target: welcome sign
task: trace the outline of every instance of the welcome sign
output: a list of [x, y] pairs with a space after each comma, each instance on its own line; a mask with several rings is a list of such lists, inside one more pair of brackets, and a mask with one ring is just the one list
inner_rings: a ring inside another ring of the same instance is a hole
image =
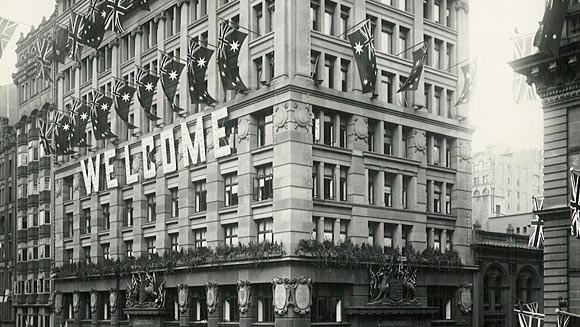
[[[87, 194], [98, 191], [101, 161], [104, 163], [107, 188], [119, 187], [119, 183], [114, 173], [114, 165], [113, 161], [116, 157], [116, 147], [94, 156], [81, 161], [81, 168]], [[206, 160], [205, 136], [203, 126], [203, 117], [199, 116], [196, 121], [195, 136], [192, 140], [186, 121], [181, 123], [181, 145], [183, 156], [183, 169]], [[173, 128], [162, 131], [159, 135], [160, 139], [161, 163], [164, 175], [177, 170], [177, 156]], [[225, 128], [219, 126], [218, 121], [227, 117], [227, 106], [211, 113], [211, 124], [215, 159], [232, 154], [230, 144], [220, 146], [219, 139], [226, 137]], [[156, 177], [157, 171], [157, 163], [147, 160], [155, 148], [154, 141], [154, 135], [148, 135], [141, 140], [141, 148], [144, 180]], [[126, 179], [126, 184], [130, 185], [139, 181], [139, 174], [131, 172], [129, 145], [124, 145], [124, 156]]]

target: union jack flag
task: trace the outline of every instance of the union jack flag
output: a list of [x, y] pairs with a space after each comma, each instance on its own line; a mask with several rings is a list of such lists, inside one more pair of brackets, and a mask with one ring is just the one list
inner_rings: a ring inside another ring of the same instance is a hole
[[557, 327], [568, 327], [569, 322], [570, 320], [570, 316], [562, 314], [563, 313], [558, 312], [557, 321]]
[[570, 207], [572, 211], [571, 216], [571, 235], [573, 235], [577, 238], [580, 238], [580, 177], [579, 172], [573, 169], [575, 168], [571, 168], [570, 171], [571, 192], [571, 196]]
[[[519, 103], [521, 101], [536, 101], [537, 97], [533, 85], [529, 85], [525, 76], [514, 72], [514, 76], [512, 86], [513, 96], [515, 103]], [[531, 55], [536, 52], [533, 44], [534, 34], [530, 34], [528, 35], [518, 36], [513, 39], [514, 44], [513, 55], [513, 59], [516, 60]]]
[[0, 17], [0, 58], [1, 58], [5, 47], [12, 37], [18, 25], [17, 23], [8, 20]]
[[37, 77], [51, 81], [52, 81], [50, 74], [50, 70], [52, 62], [52, 42], [48, 36], [42, 39], [38, 38], [37, 41], [37, 56], [36, 54], [38, 73]]
[[531, 303], [523, 304], [519, 303], [519, 308], [514, 308], [514, 310], [518, 315], [518, 321], [520, 327], [539, 327], [543, 326], [543, 323], [545, 316], [543, 313], [538, 313], [539, 306], [537, 302], [533, 302]]
[[69, 19], [69, 27], [68, 42], [67, 46], [69, 50], [69, 58], [73, 60], [79, 61], [82, 53], [82, 47], [81, 43], [83, 42], [84, 38], [83, 39], [86, 18], [81, 15], [77, 14], [73, 12]]
[[543, 209], [543, 200], [535, 197], [532, 197], [534, 210], [533, 211], [534, 218], [532, 220], [532, 230], [529, 236], [529, 240], [528, 247], [531, 248], [537, 249], [542, 247], [544, 243], [543, 221], [537, 213], [539, 211]]
[[127, 13], [130, 6], [129, 4], [126, 4], [125, 0], [107, 0], [106, 7], [107, 14], [105, 20], [105, 29], [107, 29], [120, 34], [124, 33], [124, 29], [122, 25], [121, 18]]
[[55, 126], [53, 123], [47, 122], [39, 118], [39, 134], [41, 143], [43, 148], [44, 154], [49, 155], [54, 153], [54, 148], [51, 146], [52, 138], [54, 132]]

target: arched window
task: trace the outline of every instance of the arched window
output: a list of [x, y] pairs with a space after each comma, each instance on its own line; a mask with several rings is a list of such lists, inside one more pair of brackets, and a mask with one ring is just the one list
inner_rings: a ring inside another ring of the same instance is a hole
[[522, 301], [523, 303], [527, 303], [534, 302], [536, 299], [535, 288], [536, 290], [537, 283], [535, 275], [530, 268], [525, 268], [520, 271], [516, 283], [516, 295], [517, 299]]
[[504, 287], [505, 279], [503, 271], [497, 266], [491, 266], [487, 271], [484, 277], [484, 302], [485, 310], [496, 311], [500, 311], [504, 303], [503, 291]]
[[488, 195], [489, 194], [489, 190], [488, 189], [484, 189], [483, 191], [483, 195]]
[[474, 196], [479, 196], [480, 195], [480, 191], [479, 190], [475, 190], [477, 191], [474, 191]]

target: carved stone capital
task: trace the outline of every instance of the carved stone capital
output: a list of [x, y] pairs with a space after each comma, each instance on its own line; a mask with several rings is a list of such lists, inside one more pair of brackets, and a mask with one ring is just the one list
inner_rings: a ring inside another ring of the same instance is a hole
[[114, 314], [116, 312], [118, 305], [118, 290], [111, 288], [109, 291], [109, 308], [111, 312], [111, 314]]
[[190, 0], [176, 0], [176, 3], [177, 7], [180, 7], [185, 3], [189, 4], [190, 2]]
[[116, 46], [118, 47], [120, 44], [120, 37], [116, 37], [110, 41], [107, 45], [108, 48], [111, 49]]
[[467, 15], [469, 12], [469, 5], [467, 2], [459, 0], [460, 1], [456, 1], [455, 9], [458, 11], [460, 10], [464, 10], [464, 11]]
[[142, 35], [144, 33], [144, 29], [142, 25], [139, 26], [135, 28], [131, 31], [131, 36], [133, 37], [137, 35]]
[[154, 17], [154, 22], [157, 23], [160, 21], [164, 21], [167, 17], [165, 13], [166, 12], [161, 12], [163, 13], [160, 13]]
[[54, 312], [58, 315], [62, 312], [63, 308], [63, 296], [61, 291], [57, 290], [54, 294]]

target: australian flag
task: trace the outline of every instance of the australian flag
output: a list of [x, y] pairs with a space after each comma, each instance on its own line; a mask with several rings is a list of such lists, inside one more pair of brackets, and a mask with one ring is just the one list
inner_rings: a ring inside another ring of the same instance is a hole
[[468, 103], [474, 91], [475, 87], [475, 79], [477, 67], [475, 61], [470, 62], [461, 67], [463, 74], [464, 78], [463, 89], [455, 105], [456, 106], [466, 104]]
[[135, 80], [137, 85], [137, 97], [148, 119], [154, 121], [159, 120], [160, 118], [151, 113], [152, 102], [156, 90], [157, 84], [159, 77], [152, 74], [138, 67]]
[[172, 105], [173, 111], [181, 111], [177, 106], [173, 105], [174, 99], [179, 81], [181, 75], [185, 66], [185, 65], [168, 56], [167, 54], [162, 54], [161, 65], [160, 63], [161, 81], [162, 87], [165, 94], [167, 98]]
[[71, 113], [73, 117], [73, 121], [75, 128], [71, 141], [72, 146], [81, 147], [87, 147], [88, 145], [86, 138], [86, 126], [89, 120], [90, 116], [90, 111], [87, 105], [77, 99], [73, 99], [73, 101], [71, 109]]
[[88, 16], [84, 17], [84, 27], [82, 30], [82, 43], [94, 49], [98, 49], [103, 40], [104, 35], [105, 31], [105, 19], [107, 16], [107, 8], [106, 6], [107, 2], [103, 0], [95, 0], [90, 7]]
[[401, 92], [409, 90], [413, 90], [413, 91], [417, 90], [420, 81], [424, 66], [429, 45], [428, 42], [420, 49], [413, 52], [413, 66], [411, 71], [407, 79], [397, 92]]
[[58, 121], [56, 121], [55, 142], [55, 151], [57, 155], [67, 155], [76, 153], [72, 149], [71, 143], [71, 139], [74, 132], [74, 125], [71, 120], [70, 116], [64, 115], [59, 115], [60, 117]]
[[549, 56], [557, 56], [559, 53], [561, 37], [566, 15], [570, 0], [547, 0], [544, 15], [534, 39], [534, 45], [542, 52]]
[[115, 106], [118, 116], [124, 121], [128, 124], [128, 128], [131, 129], [138, 128], [129, 122], [129, 112], [131, 103], [136, 89], [128, 85], [128, 83], [116, 80], [115, 85], [113, 89], [113, 94], [115, 97]]
[[375, 89], [375, 85], [377, 74], [375, 50], [373, 43], [374, 43], [374, 37], [372, 34], [370, 27], [370, 21], [367, 21], [348, 35], [357, 65], [362, 86], [362, 92], [364, 93], [373, 92]]
[[213, 54], [213, 50], [203, 47], [193, 40], [190, 40], [188, 52], [188, 71], [189, 91], [192, 104], [193, 103], [205, 103], [210, 105], [216, 102], [209, 94], [207, 90], [205, 76], [208, 64], [209, 61]]
[[96, 140], [101, 140], [118, 137], [111, 131], [108, 119], [111, 108], [113, 104], [113, 99], [102, 94], [99, 94], [95, 92], [95, 96], [93, 102], [93, 106], [91, 110], [91, 120]]
[[222, 84], [225, 90], [234, 90], [240, 92], [244, 92], [248, 90], [241, 79], [239, 74], [238, 61], [239, 53], [247, 34], [243, 33], [232, 27], [228, 21], [221, 21], [218, 46], [218, 53], [217, 62]]

